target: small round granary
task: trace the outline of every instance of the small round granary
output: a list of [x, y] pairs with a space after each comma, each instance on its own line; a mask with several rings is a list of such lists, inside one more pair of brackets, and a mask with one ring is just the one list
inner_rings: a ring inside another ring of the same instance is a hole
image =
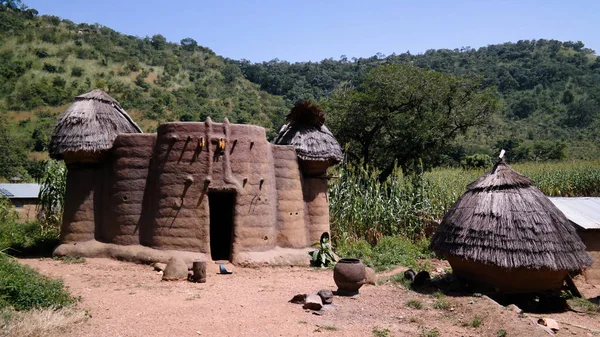
[[578, 271], [589, 267], [593, 261], [585, 251], [584, 245], [567, 219], [542, 192], [532, 185], [533, 181], [517, 172], [500, 160], [491, 170], [474, 182], [467, 186], [467, 190], [446, 214], [431, 240], [430, 249], [447, 258], [456, 276], [506, 293], [535, 292], [560, 289], [569, 271]]

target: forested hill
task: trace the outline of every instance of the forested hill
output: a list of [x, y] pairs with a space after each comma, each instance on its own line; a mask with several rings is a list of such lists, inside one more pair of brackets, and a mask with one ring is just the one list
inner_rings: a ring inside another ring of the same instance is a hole
[[561, 158], [566, 149], [570, 157], [590, 158], [600, 156], [598, 145], [600, 126], [600, 58], [581, 42], [565, 42], [539, 39], [492, 45], [476, 49], [472, 48], [429, 50], [423, 54], [414, 55], [409, 52], [386, 56], [379, 54], [369, 58], [349, 59], [343, 56], [338, 60], [328, 59], [318, 62], [291, 63], [277, 60], [255, 64], [244, 61], [230, 61], [240, 66], [247, 80], [260, 84], [262, 89], [272, 94], [285, 97], [289, 103], [302, 98], [324, 99], [340, 85], [358, 86], [369, 71], [382, 64], [408, 64], [453, 75], [476, 75], [485, 87], [496, 87], [504, 102], [503, 115], [498, 117], [492, 133], [484, 134], [479, 133], [476, 138], [463, 141], [462, 151], [488, 153], [500, 147], [511, 149], [514, 156], [517, 151], [517, 159], [535, 159], [535, 153], [526, 154], [536, 147], [546, 152], [557, 152], [549, 157]]
[[250, 123], [267, 127], [270, 138], [276, 133], [291, 105], [299, 99], [315, 99], [328, 108], [331, 94], [337, 88], [358, 88], [371, 70], [382, 64], [406, 64], [454, 75], [477, 75], [484, 86], [499, 92], [502, 103], [501, 113], [493, 116], [487, 128], [471, 128], [465, 136], [458, 137], [446, 149], [444, 164], [455, 164], [468, 155], [479, 153], [491, 155], [500, 147], [509, 149], [513, 160], [543, 160], [547, 159], [599, 157], [600, 101], [600, 59], [581, 43], [540, 40], [494, 45], [477, 49], [431, 50], [423, 54], [377, 55], [370, 58], [327, 60], [319, 62], [290, 63], [277, 60], [260, 63], [225, 59], [189, 37], [173, 44], [160, 34], [142, 38], [123, 34], [96, 24], [77, 23], [54, 16], [40, 15], [17, 0], [0, 0], [0, 159], [0, 179], [17, 175], [30, 179], [39, 167], [37, 160], [47, 149], [48, 139], [58, 115], [66, 109], [76, 95], [100, 88], [114, 96], [146, 131], [153, 131], [158, 123], [166, 121], [203, 121], [208, 115], [218, 122], [227, 116], [233, 123]]
[[96, 88], [104, 89], [120, 102], [125, 109], [144, 112], [139, 118], [161, 121], [176, 120], [202, 120], [209, 115], [218, 120], [226, 116], [233, 122], [259, 124], [268, 128], [281, 126], [286, 109], [283, 99], [268, 94], [246, 79], [236, 65], [227, 62], [208, 48], [200, 46], [191, 38], [184, 39], [177, 43], [169, 43], [164, 36], [158, 34], [151, 37], [140, 38], [119, 33], [107, 27], [87, 24], [76, 24], [69, 20], [53, 16], [38, 16], [35, 9], [11, 8], [5, 4], [0, 6], [0, 103], [4, 110], [15, 111], [27, 111], [46, 106], [59, 106], [72, 102], [74, 96]]

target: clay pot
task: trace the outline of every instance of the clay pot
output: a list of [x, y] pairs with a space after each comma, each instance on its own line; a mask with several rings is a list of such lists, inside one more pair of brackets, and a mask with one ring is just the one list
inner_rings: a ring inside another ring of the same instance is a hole
[[351, 258], [343, 258], [338, 261], [334, 269], [334, 280], [338, 288], [337, 295], [354, 295], [358, 294], [358, 291], [361, 286], [366, 283], [366, 273], [365, 266], [361, 263], [359, 259]]

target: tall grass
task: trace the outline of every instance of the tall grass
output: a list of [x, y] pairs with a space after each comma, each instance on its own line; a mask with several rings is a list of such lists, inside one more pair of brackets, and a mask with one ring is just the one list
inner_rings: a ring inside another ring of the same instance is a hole
[[[343, 241], [364, 239], [373, 244], [384, 236], [404, 236], [414, 241], [424, 236], [435, 228], [445, 213], [466, 190], [466, 186], [483, 174], [485, 170], [467, 170], [455, 168], [438, 168], [422, 174], [406, 176], [399, 169], [386, 181], [382, 183], [377, 180], [378, 170], [341, 164], [336, 173], [338, 177], [330, 182], [330, 211], [333, 242], [339, 244]], [[576, 161], [572, 162], [542, 163], [530, 163], [511, 165], [514, 169], [532, 178], [540, 190], [550, 196], [600, 196], [600, 161]]]

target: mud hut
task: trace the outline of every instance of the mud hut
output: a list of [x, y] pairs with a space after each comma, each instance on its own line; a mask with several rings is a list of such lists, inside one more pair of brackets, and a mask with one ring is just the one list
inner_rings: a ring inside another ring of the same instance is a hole
[[447, 258], [451, 265], [456, 276], [483, 285], [492, 287], [501, 292], [534, 292], [560, 289], [569, 271], [578, 271], [589, 267], [592, 262], [574, 228], [567, 219], [540, 190], [533, 186], [533, 180], [513, 170], [500, 159], [491, 170], [474, 182], [467, 186], [467, 190], [446, 214], [431, 240], [430, 249]]
[[76, 97], [74, 102], [59, 118], [51, 137], [49, 148], [50, 156], [55, 159], [64, 159], [68, 169], [66, 196], [61, 234], [62, 240], [67, 242], [93, 239], [95, 234], [96, 218], [102, 217], [102, 205], [107, 192], [102, 188], [106, 179], [104, 168], [106, 154], [113, 146], [113, 142], [119, 133], [142, 133], [141, 129], [120, 106], [117, 101], [101, 90], [95, 90]]
[[[277, 145], [268, 142], [265, 129], [260, 126], [232, 124], [225, 118], [223, 123], [215, 123], [208, 117], [205, 122], [176, 122], [159, 125], [156, 134], [120, 134], [114, 138], [111, 148], [97, 160], [99, 179], [95, 178], [94, 194], [102, 193], [103, 198], [93, 198], [79, 190], [67, 189], [67, 202], [71, 208], [65, 210], [60, 246], [54, 251], [56, 255], [104, 256], [140, 262], [166, 261], [174, 254], [188, 261], [209, 260], [228, 260], [235, 264], [305, 265], [309, 263], [308, 249], [325, 232], [329, 232], [329, 220], [326, 179], [305, 177], [295, 147], [291, 145]], [[330, 158], [320, 156], [319, 161], [330, 165]]]
[[343, 157], [340, 145], [329, 130], [324, 124], [325, 120], [325, 114], [321, 107], [309, 101], [301, 101], [294, 106], [286, 117], [288, 123], [283, 126], [273, 143], [281, 145], [290, 145], [295, 147], [299, 164], [303, 174], [303, 181], [304, 199], [307, 205], [307, 215], [313, 219], [313, 227], [311, 228], [310, 239], [313, 243], [319, 241], [322, 233], [329, 231], [328, 181], [325, 173], [329, 167], [342, 161]]

